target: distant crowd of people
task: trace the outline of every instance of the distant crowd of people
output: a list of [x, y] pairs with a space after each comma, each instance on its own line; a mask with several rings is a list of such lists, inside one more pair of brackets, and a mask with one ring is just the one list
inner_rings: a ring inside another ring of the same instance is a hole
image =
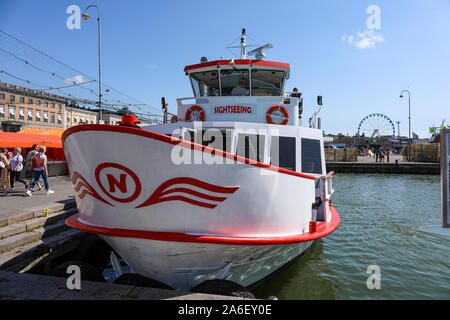
[[[48, 178], [47, 157], [45, 154], [46, 150], [46, 147], [35, 144], [28, 153], [25, 160], [23, 158], [21, 154], [22, 149], [19, 147], [14, 148], [12, 152], [5, 148], [0, 148], [0, 188], [3, 192], [3, 196], [8, 196], [12, 194], [10, 192], [15, 190], [15, 183], [16, 181], [24, 184], [25, 196], [31, 196], [36, 183], [40, 192], [45, 186], [46, 195], [54, 194], [54, 191], [49, 188]], [[23, 169], [25, 169], [25, 181], [21, 178]], [[43, 179], [43, 184], [39, 184], [40, 179]]]
[[380, 149], [376, 149], [372, 152], [374, 153], [376, 158], [376, 162], [385, 162], [385, 157], [388, 163], [390, 160], [391, 151], [389, 150], [383, 150], [381, 147]]
[[367, 156], [375, 158], [376, 163], [377, 162], [390, 162], [390, 156], [395, 155], [401, 154], [401, 150], [392, 149], [386, 148], [367, 148], [363, 149], [358, 149], [358, 155], [361, 156]]

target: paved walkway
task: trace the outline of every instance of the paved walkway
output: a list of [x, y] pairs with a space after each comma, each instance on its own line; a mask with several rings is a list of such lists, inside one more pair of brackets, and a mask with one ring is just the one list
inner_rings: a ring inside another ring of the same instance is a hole
[[[390, 161], [388, 162], [386, 156], [384, 162], [380, 162], [380, 158], [378, 163], [392, 163], [395, 164], [395, 160], [398, 160], [399, 163], [404, 162], [408, 162], [403, 160], [403, 156], [401, 155], [390, 155]], [[376, 161], [376, 157], [372, 156], [358, 156], [358, 162], [361, 163], [377, 163]]]
[[15, 191], [10, 192], [10, 196], [5, 197], [0, 194], [0, 217], [8, 217], [16, 214], [19, 212], [50, 208], [75, 200], [73, 187], [68, 176], [60, 176], [58, 177], [50, 177], [49, 180], [50, 189], [54, 190], [55, 194], [47, 195], [45, 193], [45, 189], [39, 191], [36, 185], [34, 189], [33, 195], [30, 197], [25, 194], [25, 190], [23, 184], [19, 182], [16, 185]]

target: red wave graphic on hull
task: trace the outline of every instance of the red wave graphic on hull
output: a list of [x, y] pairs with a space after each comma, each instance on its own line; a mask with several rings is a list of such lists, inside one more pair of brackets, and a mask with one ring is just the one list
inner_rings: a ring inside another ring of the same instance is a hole
[[115, 206], [111, 204], [102, 198], [95, 190], [87, 181], [83, 176], [76, 171], [75, 171], [72, 176], [72, 183], [74, 186], [78, 180], [78, 184], [75, 187], [75, 192], [79, 192], [82, 187], [84, 187], [83, 191], [79, 194], [79, 198], [82, 199], [87, 195], [89, 195], [109, 205], [114, 207]]
[[[160, 185], [152, 195], [145, 202], [135, 208], [140, 208], [152, 205], [157, 203], [169, 201], [183, 201], [190, 204], [202, 207], [213, 209], [220, 203], [226, 200], [228, 197], [220, 197], [207, 194], [183, 187], [167, 189], [177, 184], [185, 184], [197, 187], [207, 191], [224, 194], [233, 194], [240, 187], [224, 187], [211, 184], [193, 178], [183, 177], [170, 179]], [[216, 202], [215, 204], [196, 200], [183, 196], [185, 195], [166, 196], [173, 193], [182, 193], [194, 196], [199, 198]]]

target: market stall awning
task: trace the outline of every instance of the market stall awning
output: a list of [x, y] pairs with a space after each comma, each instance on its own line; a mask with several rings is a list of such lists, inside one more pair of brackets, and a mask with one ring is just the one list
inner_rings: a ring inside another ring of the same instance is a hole
[[29, 134], [24, 133], [4, 132], [0, 131], [0, 147], [11, 148], [17, 147], [26, 148], [31, 148], [35, 144], [46, 146], [48, 148], [62, 148], [62, 142], [60, 137], [56, 135]]

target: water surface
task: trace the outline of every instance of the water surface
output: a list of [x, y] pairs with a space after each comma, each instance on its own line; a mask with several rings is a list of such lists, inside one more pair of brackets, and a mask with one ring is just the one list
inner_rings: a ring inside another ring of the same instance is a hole
[[[315, 242], [306, 255], [296, 263], [255, 290], [256, 297], [265, 298], [272, 294], [281, 299], [450, 299], [450, 258], [449, 249], [450, 239], [423, 232], [420, 228], [440, 224], [440, 177], [424, 175], [346, 174], [335, 174], [333, 184], [335, 191], [332, 200], [341, 217], [341, 224], [335, 232], [328, 236]], [[369, 265], [377, 265], [381, 272], [381, 289], [369, 290], [366, 285], [367, 279], [370, 275], [367, 271]]]

